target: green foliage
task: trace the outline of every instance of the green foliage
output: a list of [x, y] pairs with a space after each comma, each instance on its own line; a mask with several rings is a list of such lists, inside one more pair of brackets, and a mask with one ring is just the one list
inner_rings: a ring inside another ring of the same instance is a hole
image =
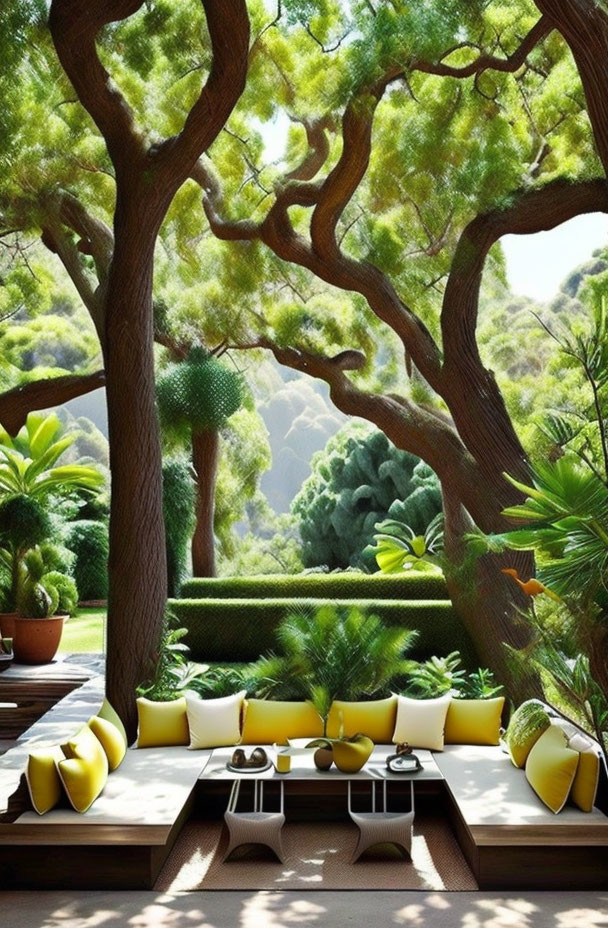
[[198, 693], [204, 698], [218, 698], [231, 695], [242, 690], [252, 693], [256, 692], [257, 682], [254, 678], [249, 665], [213, 666], [189, 682], [188, 688]]
[[526, 744], [531, 736], [537, 731], [546, 729], [551, 722], [545, 706], [540, 700], [532, 699], [522, 703], [511, 716], [504, 738], [507, 745], [511, 749], [520, 747]]
[[103, 522], [86, 520], [69, 523], [66, 540], [67, 547], [75, 554], [73, 573], [81, 600], [86, 601], [106, 598], [108, 590], [108, 576], [107, 567], [109, 550], [108, 533], [107, 525]]
[[253, 669], [254, 676], [260, 681], [262, 691], [277, 698], [296, 695], [311, 700], [326, 725], [331, 703], [336, 699], [354, 700], [364, 696], [384, 695], [392, 679], [404, 674], [409, 666], [403, 655], [415, 641], [416, 633], [402, 628], [384, 626], [381, 619], [354, 606], [345, 609], [331, 605], [325, 605], [315, 610], [312, 616], [305, 612], [289, 614], [275, 632], [281, 654], [270, 654], [260, 660]]
[[453, 648], [458, 648], [467, 667], [473, 669], [479, 662], [470, 639], [449, 601], [354, 599], [345, 598], [338, 599], [317, 598], [307, 599], [182, 599], [170, 601], [171, 608], [178, 618], [181, 625], [188, 628], [187, 642], [194, 660], [224, 662], [256, 660], [263, 652], [276, 649], [276, 629], [287, 616], [295, 611], [306, 613], [312, 616], [317, 608], [327, 604], [345, 609], [355, 606], [380, 617], [385, 625], [417, 630], [418, 636], [412, 655], [416, 660], [424, 660], [434, 654], [446, 653]]
[[18, 494], [4, 499], [0, 504], [0, 594], [2, 609], [10, 612], [16, 610], [23, 559], [28, 551], [48, 538], [52, 531], [50, 519], [37, 500], [24, 494]]
[[73, 615], [78, 604], [78, 590], [75, 581], [70, 577], [56, 570], [45, 572], [41, 580], [43, 586], [47, 589], [51, 586], [55, 589], [58, 595], [58, 603], [55, 611], [60, 614]]
[[413, 455], [395, 448], [382, 432], [358, 425], [349, 424], [328, 442], [325, 449], [313, 457], [311, 474], [292, 503], [292, 512], [298, 517], [303, 545], [303, 561], [307, 567], [325, 565], [330, 569], [365, 565], [371, 570], [376, 566], [372, 554], [362, 557], [362, 552], [371, 541], [376, 523], [388, 517], [406, 520], [418, 533], [424, 530], [431, 520], [441, 510], [441, 495], [437, 479], [426, 465]]
[[192, 685], [205, 670], [189, 663], [187, 659], [188, 649], [182, 640], [186, 634], [186, 630], [178, 626], [174, 615], [169, 611], [166, 615], [158, 651], [152, 662], [145, 680], [137, 688], [137, 695], [156, 701], [167, 701], [180, 698], [187, 687]]
[[438, 562], [443, 546], [443, 514], [439, 513], [426, 528], [423, 534], [416, 534], [410, 525], [393, 519], [386, 520], [375, 525], [377, 532], [374, 536], [375, 545], [374, 552], [377, 563], [383, 573], [393, 573], [405, 570], [441, 571]]
[[45, 580], [45, 565], [39, 549], [33, 548], [25, 554], [20, 565], [22, 569], [19, 579], [19, 584], [17, 596], [17, 610], [20, 616], [35, 618], [46, 618], [55, 614], [59, 603], [59, 594], [53, 583]]
[[164, 427], [176, 431], [187, 431], [218, 430], [224, 427], [227, 421], [241, 406], [244, 396], [244, 387], [242, 375], [228, 367], [214, 356], [201, 349], [193, 349], [185, 361], [170, 363], [161, 373], [157, 381], [157, 398]]
[[459, 651], [454, 651], [444, 657], [435, 656], [410, 668], [409, 672], [406, 692], [417, 698], [433, 698], [450, 693], [456, 698], [486, 699], [499, 695], [503, 688], [495, 682], [492, 672], [486, 668], [478, 668], [468, 674], [462, 666], [462, 659]]
[[375, 574], [371, 575], [353, 571], [330, 573], [305, 573], [294, 575], [239, 576], [222, 578], [192, 578], [182, 585], [182, 596], [188, 598], [243, 598], [268, 599], [301, 597], [305, 598], [342, 599], [352, 597], [360, 600], [366, 598], [377, 600], [385, 599], [400, 600], [449, 600], [446, 585], [442, 576], [417, 574], [391, 575]]
[[104, 476], [95, 468], [80, 464], [54, 465], [74, 441], [74, 436], [59, 437], [64, 428], [57, 414], [43, 415], [30, 412], [25, 426], [14, 439], [0, 427], [0, 493], [25, 494], [44, 502], [51, 495], [61, 495], [77, 489], [81, 492], [95, 492], [104, 482]]
[[167, 556], [168, 582], [168, 595], [172, 597], [177, 595], [186, 570], [188, 545], [194, 525], [195, 492], [191, 466], [184, 457], [170, 457], [163, 462], [163, 511], [165, 526], [165, 536]]

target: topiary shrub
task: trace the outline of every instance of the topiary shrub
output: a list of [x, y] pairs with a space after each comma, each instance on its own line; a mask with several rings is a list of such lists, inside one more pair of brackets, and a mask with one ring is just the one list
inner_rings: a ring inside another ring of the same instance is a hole
[[383, 432], [362, 425], [350, 423], [329, 440], [325, 448], [313, 457], [311, 474], [292, 503], [292, 512], [298, 517], [303, 546], [302, 558], [306, 567], [325, 565], [329, 568], [363, 567], [370, 572], [377, 570], [373, 551], [364, 549], [372, 542], [376, 523], [389, 517], [406, 521], [417, 533], [422, 532], [442, 507], [440, 485], [433, 471], [416, 456], [395, 448]]
[[53, 570], [44, 574], [42, 578], [42, 585], [48, 589], [49, 584], [57, 591], [58, 597], [58, 602], [56, 610], [59, 614], [71, 615], [75, 612], [78, 602], [78, 590], [75, 581], [70, 577], [58, 571]]
[[81, 600], [85, 601], [89, 600], [106, 599], [108, 591], [108, 576], [107, 567], [109, 547], [108, 532], [107, 526], [101, 522], [85, 520], [81, 520], [70, 524], [66, 542], [67, 546], [75, 555], [73, 574]]
[[182, 585], [181, 594], [184, 598], [228, 598], [255, 599], [302, 598], [342, 599], [441, 600], [450, 600], [444, 576], [414, 572], [391, 575], [369, 574], [353, 571], [330, 573], [306, 573], [290, 575], [265, 575], [245, 577], [205, 578], [191, 578]]

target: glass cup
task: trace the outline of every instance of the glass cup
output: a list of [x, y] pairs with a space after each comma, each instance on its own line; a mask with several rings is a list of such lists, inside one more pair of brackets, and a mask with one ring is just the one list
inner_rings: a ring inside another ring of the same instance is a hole
[[282, 752], [277, 752], [276, 764], [276, 768], [278, 773], [289, 773], [291, 769], [291, 755], [287, 752]]

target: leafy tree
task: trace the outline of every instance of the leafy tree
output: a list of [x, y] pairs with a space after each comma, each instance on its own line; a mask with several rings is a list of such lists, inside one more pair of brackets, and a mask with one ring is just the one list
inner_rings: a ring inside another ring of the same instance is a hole
[[364, 566], [371, 570], [376, 569], [373, 552], [364, 550], [371, 542], [377, 522], [388, 517], [406, 519], [421, 532], [441, 509], [441, 494], [437, 479], [427, 466], [413, 455], [395, 448], [384, 433], [359, 424], [345, 426], [312, 461], [312, 472], [292, 504], [292, 512], [298, 517], [303, 546], [303, 560], [306, 567], [326, 565], [329, 569]]
[[[596, 64], [608, 46], [608, 12], [593, 0], [515, 0], [509, 3], [425, 3], [406, 7], [388, 2], [326, 7], [318, 17], [310, 6], [294, 2], [263, 37], [253, 74], [281, 75], [281, 92], [266, 119], [283, 109], [293, 121], [286, 154], [287, 168], [277, 177], [277, 164], [263, 164], [259, 136], [242, 108], [236, 112], [247, 125], [238, 138], [249, 140], [241, 157], [255, 168], [243, 183], [243, 170], [234, 167], [235, 142], [221, 139], [199, 173], [207, 218], [217, 237], [231, 242], [236, 258], [266, 262], [266, 280], [283, 278], [294, 294], [290, 306], [274, 308], [267, 297], [243, 346], [269, 349], [280, 362], [327, 381], [333, 401], [343, 412], [373, 421], [399, 447], [423, 458], [441, 480], [446, 512], [446, 550], [452, 564], [449, 587], [485, 663], [508, 676], [500, 641], [524, 645], [528, 637], [511, 607], [509, 589], [500, 574], [501, 558], [484, 557], [473, 573], [462, 562], [464, 536], [473, 523], [492, 533], [507, 528], [502, 509], [521, 500], [521, 492], [503, 477], [505, 470], [525, 482], [530, 466], [492, 371], [483, 366], [476, 335], [483, 269], [497, 258], [494, 247], [504, 234], [525, 234], [551, 228], [580, 213], [607, 209], [608, 130], [602, 116], [607, 77]], [[374, 334], [392, 329], [390, 356], [374, 355]], [[406, 358], [395, 385], [387, 375], [396, 372], [397, 347]], [[327, 302], [319, 280], [345, 296]], [[519, 567], [530, 570], [531, 558], [521, 554]], [[285, 263], [275, 266], [267, 251]], [[587, 112], [593, 133], [584, 128]]]
[[227, 425], [229, 419], [240, 407], [244, 398], [244, 385], [241, 375], [228, 367], [213, 355], [201, 349], [192, 349], [185, 360], [169, 364], [158, 378], [157, 395], [161, 417], [165, 430], [176, 432], [190, 445], [197, 488], [195, 525], [192, 540], [192, 564], [194, 576], [215, 576], [214, 510], [218, 461], [220, 450], [220, 433]]
[[76, 582], [81, 600], [86, 601], [107, 599], [108, 590], [108, 560], [109, 550], [107, 525], [102, 521], [82, 519], [69, 523], [66, 527], [66, 545], [76, 558], [72, 570]]

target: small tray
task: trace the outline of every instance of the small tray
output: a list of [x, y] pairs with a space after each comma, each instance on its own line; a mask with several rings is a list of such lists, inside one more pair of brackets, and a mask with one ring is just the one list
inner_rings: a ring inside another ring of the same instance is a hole
[[238, 767], [234, 766], [229, 762], [226, 763], [226, 769], [231, 772], [236, 773], [258, 773], [263, 772], [269, 769], [273, 766], [269, 759], [265, 765], [253, 767], [245, 766]]
[[400, 774], [411, 774], [419, 772], [423, 767], [417, 755], [401, 753], [388, 756], [386, 763], [386, 767], [391, 773]]

